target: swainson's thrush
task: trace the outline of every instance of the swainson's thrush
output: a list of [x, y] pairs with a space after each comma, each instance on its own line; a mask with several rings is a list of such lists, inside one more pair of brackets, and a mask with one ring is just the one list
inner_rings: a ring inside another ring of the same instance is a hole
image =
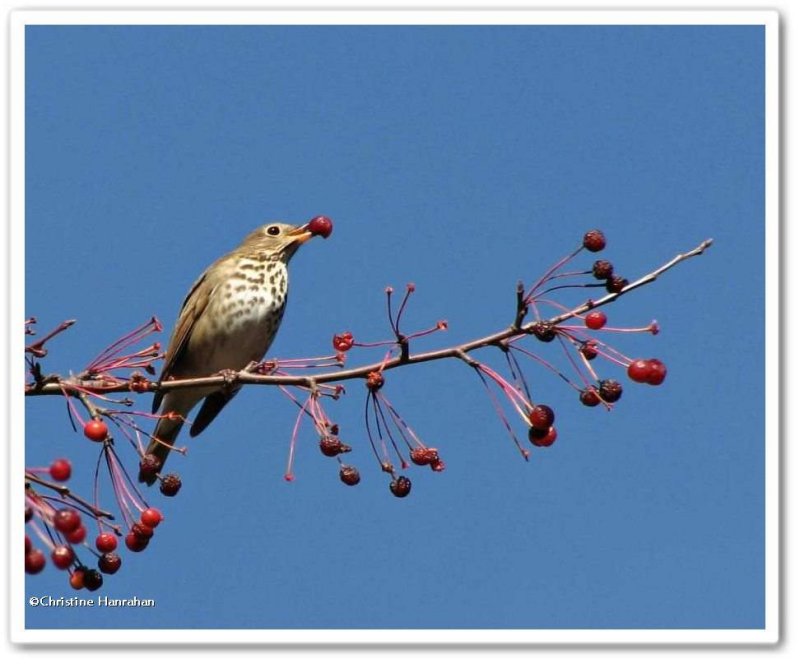
[[[332, 226], [328, 218], [318, 217], [307, 224], [297, 227], [283, 223], [270, 223], [251, 232], [238, 247], [212, 264], [193, 285], [184, 302], [168, 345], [160, 380], [193, 378], [213, 375], [226, 370], [240, 370], [264, 357], [276, 334], [282, 319], [288, 295], [288, 263], [298, 248], [314, 235], [329, 236]], [[156, 393], [153, 402], [153, 413], [161, 407], [163, 417], [159, 419], [145, 454], [156, 456], [158, 469], [162, 467], [183, 425], [183, 420], [200, 401], [205, 400], [190, 428], [190, 435], [194, 437], [203, 431], [235, 395], [239, 388], [199, 387], [171, 391], [166, 394]], [[155, 472], [142, 471], [139, 480], [152, 484], [156, 478]]]

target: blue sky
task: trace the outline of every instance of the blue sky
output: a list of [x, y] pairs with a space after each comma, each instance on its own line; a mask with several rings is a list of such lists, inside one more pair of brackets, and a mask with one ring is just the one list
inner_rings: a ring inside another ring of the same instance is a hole
[[[304, 221], [324, 213], [336, 222], [332, 238], [308, 243], [292, 262], [292, 299], [270, 356], [299, 357], [328, 352], [331, 334], [347, 329], [366, 341], [387, 337], [383, 288], [412, 281], [418, 286], [406, 318], [410, 330], [447, 318], [450, 330], [420, 343], [419, 349], [451, 344], [500, 329], [511, 320], [516, 280], [530, 282], [595, 226], [610, 238], [606, 255], [627, 276], [636, 277], [711, 236], [714, 249], [608, 308], [612, 323], [632, 327], [658, 318], [661, 335], [614, 335], [609, 340], [629, 356], [659, 356], [669, 365], [669, 379], [658, 389], [631, 384], [612, 414], [584, 408], [562, 382], [533, 364], [525, 364], [536, 398], [557, 410], [559, 440], [523, 463], [472, 372], [454, 361], [402, 369], [387, 375], [387, 395], [423, 439], [443, 452], [445, 473], [410, 468], [414, 489], [404, 501], [391, 497], [362, 429], [363, 387], [351, 383], [346, 397], [331, 407], [363, 478], [355, 489], [339, 483], [335, 462], [320, 455], [310, 428], [303, 429], [293, 484], [282, 481], [295, 408], [274, 390], [246, 389], [192, 446], [187, 458], [170, 460], [185, 482], [177, 499], [151, 498], [168, 516], [146, 553], [125, 555], [121, 573], [107, 578], [103, 593], [156, 599], [155, 609], [27, 609], [27, 627], [321, 628], [426, 627], [563, 628], [758, 628], [764, 625], [764, 468], [763, 355], [764, 279], [763, 30], [758, 27], [526, 27], [28, 27], [26, 35], [26, 312], [39, 318], [42, 331], [66, 318], [79, 319], [72, 331], [52, 343], [47, 371], [78, 371], [106, 344], [155, 314], [170, 328], [187, 289], [206, 266], [266, 220]], [[26, 447], [30, 466], [68, 455], [76, 466], [75, 488], [89, 493], [97, 448], [70, 429], [63, 404], [53, 397], [26, 401]], [[51, 569], [27, 580], [29, 594], [72, 595], [65, 576]], [[566, 369], [557, 347], [531, 347]], [[502, 359], [487, 351], [479, 356], [499, 369]], [[587, 298], [581, 290], [563, 300], [567, 305]], [[365, 350], [350, 361], [378, 359]]]

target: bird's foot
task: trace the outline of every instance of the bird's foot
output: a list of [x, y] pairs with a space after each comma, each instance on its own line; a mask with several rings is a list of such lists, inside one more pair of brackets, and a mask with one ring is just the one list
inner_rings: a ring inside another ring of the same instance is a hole
[[222, 391], [228, 394], [234, 392], [239, 388], [236, 385], [239, 372], [231, 369], [226, 369], [219, 371], [217, 375], [219, 375], [223, 378], [224, 382], [222, 387]]
[[261, 363], [257, 361], [251, 361], [246, 365], [242, 371], [246, 373], [255, 372], [257, 371]]

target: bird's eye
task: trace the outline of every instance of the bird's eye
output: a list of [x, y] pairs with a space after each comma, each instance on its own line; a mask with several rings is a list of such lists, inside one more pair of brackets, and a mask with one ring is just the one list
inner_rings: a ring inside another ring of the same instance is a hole
[[277, 226], [271, 226], [267, 228], [267, 234], [272, 236], [276, 236], [280, 234], [280, 228]]

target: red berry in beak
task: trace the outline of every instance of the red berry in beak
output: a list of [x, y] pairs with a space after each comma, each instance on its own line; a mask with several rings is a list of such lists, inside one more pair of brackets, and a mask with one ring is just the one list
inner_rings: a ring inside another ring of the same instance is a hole
[[327, 216], [317, 216], [309, 221], [306, 227], [309, 232], [316, 236], [317, 235], [327, 238], [331, 235], [333, 227], [332, 221]]

